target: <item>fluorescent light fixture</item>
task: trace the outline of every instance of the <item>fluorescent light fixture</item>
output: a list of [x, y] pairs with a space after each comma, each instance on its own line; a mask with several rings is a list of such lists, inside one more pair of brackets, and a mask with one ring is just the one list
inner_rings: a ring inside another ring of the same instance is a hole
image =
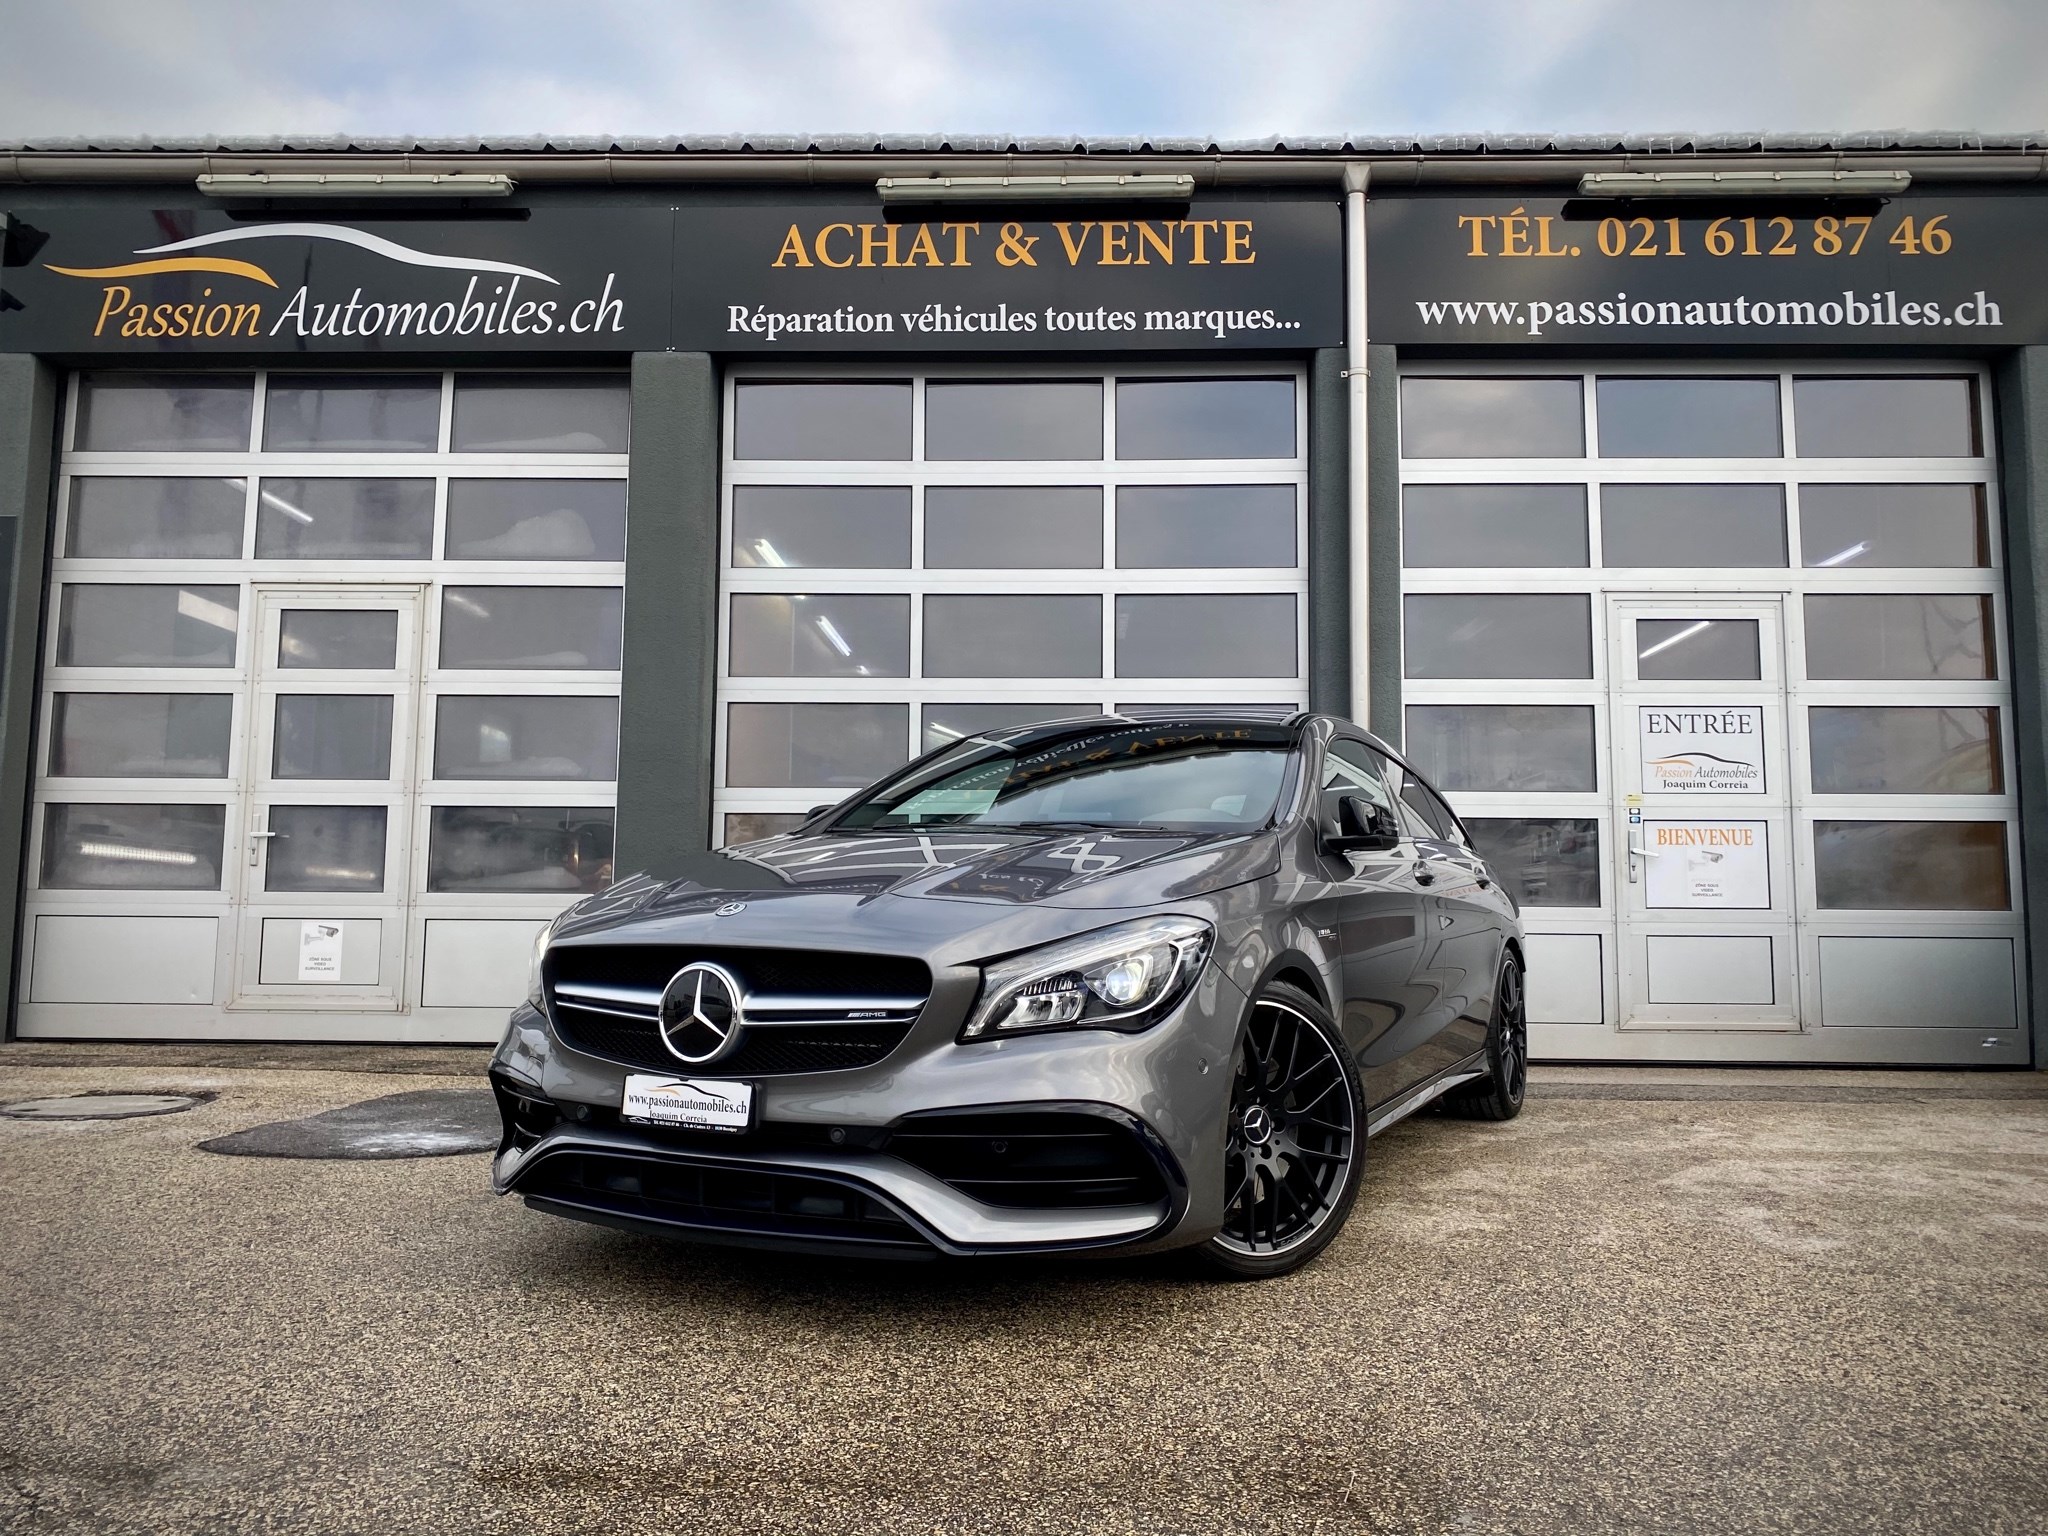
[[1832, 555], [1814, 563], [1817, 568], [1834, 567], [1859, 557], [1868, 552], [1871, 544], [1867, 540], [1858, 542]]
[[766, 565], [779, 568], [786, 567], [788, 563], [776, 548], [768, 539], [763, 538], [754, 540], [755, 550]]
[[853, 650], [828, 617], [819, 616], [814, 620], [817, 626], [836, 650], [844, 657], [851, 658]]
[[509, 175], [493, 173], [276, 173], [202, 174], [195, 179], [198, 190], [204, 195], [223, 198], [264, 197], [329, 197], [372, 198], [422, 196], [504, 196], [514, 191], [516, 183]]
[[198, 862], [196, 854], [175, 850], [142, 847], [88, 840], [78, 843], [78, 853], [84, 857], [107, 860], [161, 864], [185, 867], [195, 866]]
[[986, 204], [1155, 201], [1186, 202], [1192, 198], [1196, 179], [1191, 175], [1097, 174], [1068, 176], [949, 176], [921, 178], [882, 178], [875, 184], [884, 204], [903, 205], [950, 203]]
[[1704, 620], [1696, 623], [1639, 652], [1638, 659], [1646, 659], [1674, 646], [1711, 628], [1714, 621]]
[[1632, 198], [1692, 198], [1782, 196], [1880, 196], [1903, 192], [1911, 183], [1910, 173], [1901, 171], [1723, 171], [1607, 172], [1585, 174], [1577, 186], [1581, 197]]

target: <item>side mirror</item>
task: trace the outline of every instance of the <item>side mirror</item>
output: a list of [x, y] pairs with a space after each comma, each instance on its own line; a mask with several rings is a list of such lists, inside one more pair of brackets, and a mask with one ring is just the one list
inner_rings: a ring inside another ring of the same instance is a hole
[[1345, 795], [1338, 802], [1338, 830], [1334, 835], [1326, 834], [1323, 841], [1326, 848], [1334, 852], [1383, 851], [1397, 847], [1401, 836], [1399, 826], [1391, 811], [1358, 795]]

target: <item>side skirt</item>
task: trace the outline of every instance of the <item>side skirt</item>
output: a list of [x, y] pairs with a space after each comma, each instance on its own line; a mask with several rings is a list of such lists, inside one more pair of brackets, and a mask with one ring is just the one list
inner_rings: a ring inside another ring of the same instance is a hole
[[1453, 1089], [1487, 1075], [1487, 1068], [1469, 1062], [1449, 1070], [1375, 1112], [1369, 1112], [1367, 1122], [1368, 1139], [1390, 1128]]

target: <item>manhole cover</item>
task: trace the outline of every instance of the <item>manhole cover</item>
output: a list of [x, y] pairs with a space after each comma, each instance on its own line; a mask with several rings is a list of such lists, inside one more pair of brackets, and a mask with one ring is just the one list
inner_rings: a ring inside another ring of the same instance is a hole
[[171, 1114], [193, 1109], [213, 1096], [156, 1093], [94, 1092], [85, 1094], [31, 1099], [0, 1105], [0, 1115], [27, 1120], [93, 1120], [130, 1118]]

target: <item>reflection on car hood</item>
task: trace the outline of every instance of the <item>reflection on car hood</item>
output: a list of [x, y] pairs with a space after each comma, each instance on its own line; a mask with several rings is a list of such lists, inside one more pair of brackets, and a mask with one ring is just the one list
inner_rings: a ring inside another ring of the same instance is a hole
[[680, 877], [664, 882], [637, 875], [565, 913], [557, 935], [587, 932], [627, 920], [707, 912], [734, 900], [756, 907], [791, 900], [843, 908], [904, 899], [1089, 908], [1139, 907], [1205, 894], [1269, 874], [1277, 867], [1277, 848], [1269, 833], [1091, 832], [936, 831], [798, 834], [690, 856]]

